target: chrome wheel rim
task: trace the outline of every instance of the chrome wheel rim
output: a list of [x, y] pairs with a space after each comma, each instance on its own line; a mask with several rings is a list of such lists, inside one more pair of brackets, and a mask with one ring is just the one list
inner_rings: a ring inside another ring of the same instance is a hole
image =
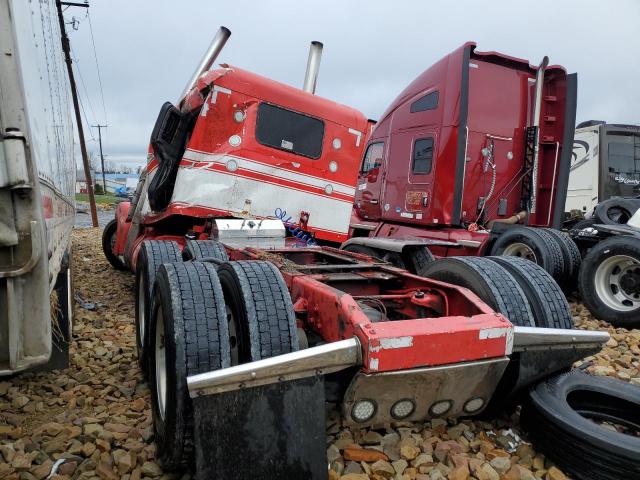
[[504, 250], [503, 255], [508, 256], [514, 256], [523, 258], [537, 263], [537, 258], [533, 250], [527, 245], [523, 243], [519, 242], [515, 242], [508, 245]]
[[156, 319], [156, 332], [154, 345], [155, 355], [155, 359], [156, 399], [161, 419], [164, 421], [166, 410], [167, 388], [166, 365], [166, 351], [164, 329], [164, 325], [162, 308], [160, 305], [157, 310]]
[[609, 308], [622, 312], [627, 312], [640, 308], [640, 262], [635, 258], [625, 255], [615, 255], [606, 259], [600, 264], [596, 270], [594, 280], [596, 293], [601, 301]]
[[138, 291], [138, 299], [137, 306], [139, 323], [138, 321], [139, 337], [140, 347], [144, 347], [143, 346], [146, 330], [145, 306], [146, 302], [146, 291], [145, 284], [144, 275], [140, 276]]
[[225, 305], [226, 311], [226, 316], [228, 325], [229, 339], [231, 362], [232, 366], [239, 364], [239, 351], [238, 330], [235, 318], [232, 311], [227, 304]]

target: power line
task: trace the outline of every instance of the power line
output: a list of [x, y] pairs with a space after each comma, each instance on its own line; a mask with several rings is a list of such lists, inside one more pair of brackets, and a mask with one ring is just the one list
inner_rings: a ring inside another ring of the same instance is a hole
[[91, 20], [91, 16], [87, 8], [87, 16], [89, 23], [90, 34], [93, 48], [95, 62], [98, 76], [98, 80], [99, 84], [104, 117], [104, 122], [107, 123], [107, 117], [105, 104], [104, 99], [103, 87], [102, 84], [100, 71], [95, 44], [92, 26]]
[[89, 93], [80, 68], [80, 63], [72, 47], [71, 49], [71, 53], [74, 64], [80, 78], [81, 84], [83, 88], [85, 96], [89, 105], [89, 108], [95, 121], [98, 122], [97, 116], [91, 102]]

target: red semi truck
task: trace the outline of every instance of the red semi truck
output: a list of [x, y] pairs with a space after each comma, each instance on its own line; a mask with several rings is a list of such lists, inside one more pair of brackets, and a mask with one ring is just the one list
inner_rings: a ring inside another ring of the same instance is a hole
[[[538, 67], [531, 66], [528, 61], [493, 52], [478, 52], [474, 43], [467, 43], [426, 70], [401, 93], [382, 116], [368, 141], [358, 178], [349, 240], [342, 247], [398, 262], [409, 240], [424, 239], [448, 243], [428, 247], [437, 256], [486, 255], [516, 255], [535, 261], [562, 283], [569, 283], [578, 273], [579, 252], [567, 236], [550, 228], [562, 225], [573, 139], [576, 99], [576, 74], [569, 74], [561, 66], [549, 66], [546, 56]], [[404, 255], [406, 266], [417, 271]]]
[[[321, 45], [312, 44], [303, 91], [230, 66], [208, 72], [230, 33], [222, 28], [176, 106], [164, 104], [152, 133], [147, 174], [140, 182], [132, 203], [121, 203], [102, 237], [105, 254], [114, 266], [136, 272], [136, 325], [140, 366], [150, 380], [158, 461], [168, 470], [194, 465], [199, 478], [326, 478], [325, 439], [325, 399], [339, 404], [344, 425], [360, 426], [471, 415], [523, 398], [529, 386], [571, 366], [574, 361], [600, 349], [608, 334], [572, 330], [568, 306], [557, 284], [543, 268], [519, 258], [449, 258], [429, 263], [429, 279], [360, 253], [333, 248], [348, 237], [353, 188], [371, 124], [361, 113], [313, 95]], [[450, 240], [398, 240], [407, 258], [419, 267], [430, 258], [425, 245], [447, 247], [456, 245]], [[633, 449], [604, 449], [608, 459], [597, 458], [596, 470], [612, 467], [634, 473]], [[533, 395], [526, 405], [531, 417], [550, 414], [557, 392], [553, 389], [541, 400]], [[556, 426], [582, 448], [591, 439], [583, 434], [592, 423], [585, 419], [569, 428]], [[590, 390], [591, 381], [575, 374], [559, 380], [581, 394]], [[543, 433], [532, 421], [531, 431]]]

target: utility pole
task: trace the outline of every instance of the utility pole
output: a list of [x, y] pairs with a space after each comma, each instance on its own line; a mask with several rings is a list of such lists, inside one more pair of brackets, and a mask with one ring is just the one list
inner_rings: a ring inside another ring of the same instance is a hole
[[101, 128], [105, 128], [108, 126], [106, 125], [102, 125], [98, 124], [96, 125], [92, 125], [93, 128], [98, 128], [99, 140], [99, 145], [101, 161], [102, 176], [103, 182], [103, 195], [107, 193], [106, 187], [105, 172], [104, 159], [102, 147], [101, 134]]
[[72, 62], [70, 54], [70, 46], [68, 37], [66, 31], [62, 9], [62, 5], [89, 8], [88, 3], [65, 2], [57, 0], [56, 1], [61, 34], [61, 40], [69, 78], [74, 106], [76, 121], [82, 156], [88, 195], [93, 226], [98, 228], [98, 222], [96, 206], [90, 168], [85, 141], [81, 117], [76, 85], [72, 69]]

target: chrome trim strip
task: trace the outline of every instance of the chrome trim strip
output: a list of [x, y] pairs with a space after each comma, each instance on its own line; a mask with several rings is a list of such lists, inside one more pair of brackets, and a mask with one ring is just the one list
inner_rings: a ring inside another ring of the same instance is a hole
[[362, 363], [362, 350], [358, 338], [353, 338], [330, 343], [278, 356], [188, 377], [187, 382], [189, 393], [192, 398], [258, 386], [271, 384], [339, 371]]
[[598, 347], [606, 343], [611, 338], [607, 332], [576, 330], [529, 327], [514, 326], [514, 335], [513, 352], [520, 352], [529, 350], [550, 349], [563, 349], [572, 348], [581, 349], [585, 348]]

